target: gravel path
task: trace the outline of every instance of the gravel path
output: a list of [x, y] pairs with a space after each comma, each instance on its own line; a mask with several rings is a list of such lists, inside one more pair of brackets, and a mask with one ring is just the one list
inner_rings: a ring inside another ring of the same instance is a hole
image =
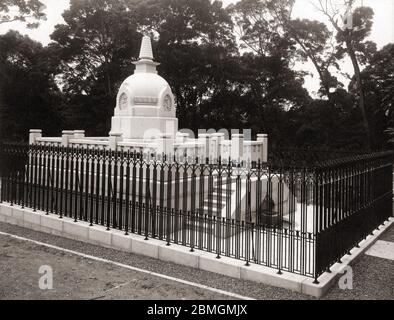
[[391, 229], [384, 233], [380, 238], [380, 240], [382, 240], [394, 242], [394, 227], [391, 227]]
[[[236, 279], [197, 269], [134, 254], [115, 250], [64, 238], [16, 226], [4, 223], [0, 223], [0, 231], [32, 239], [68, 249], [126, 264], [136, 267], [182, 279], [197, 282], [201, 284], [253, 298], [260, 299], [305, 299], [310, 297], [294, 292], [280, 288], [258, 284], [252, 282]], [[25, 260], [20, 262], [18, 256], [13, 258], [16, 262], [12, 271], [14, 275], [15, 281], [19, 282], [18, 278], [24, 278], [23, 270], [18, 270], [20, 264], [25, 264]], [[63, 261], [65, 269], [73, 270], [71, 269], [79, 270], [81, 261], [67, 260]], [[22, 243], [14, 244], [10, 247], [3, 248], [1, 244], [5, 241], [0, 237], [0, 256], [6, 249], [9, 255], [15, 247], [24, 246]], [[0, 285], [10, 277], [4, 273], [1, 260], [0, 261]], [[36, 283], [38, 272], [38, 266], [31, 274], [35, 277], [34, 286], [37, 287]], [[150, 289], [142, 299], [153, 299]], [[118, 298], [127, 299], [134, 298], [126, 295], [116, 297]], [[30, 247], [29, 251], [35, 252], [41, 250], [37, 245], [37, 250]], [[90, 276], [91, 271], [85, 270], [86, 274]], [[206, 299], [214, 298], [205, 296], [199, 298]], [[127, 282], [128, 276], [125, 276], [123, 282]], [[23, 297], [25, 293], [19, 292]], [[217, 296], [216, 299], [224, 298]], [[88, 270], [95, 270], [92, 267]], [[163, 300], [169, 297], [162, 297]], [[74, 286], [71, 282], [69, 285]], [[95, 265], [95, 269], [99, 267]], [[229, 299], [226, 295], [225, 299]]]
[[[131, 299], [176, 299], [229, 299], [229, 297], [205, 290], [178, 283], [139, 272], [96, 261], [31, 243], [6, 236], [0, 235], [1, 247], [0, 261], [1, 281], [0, 297], [4, 299], [12, 299], [16, 298], [31, 299], [116, 299], [122, 298]], [[37, 272], [42, 265], [52, 266], [53, 274], [53, 290], [41, 290], [38, 285], [38, 280], [42, 275]]]
[[[0, 236], [0, 299], [65, 299], [69, 298], [76, 299], [229, 299], [229, 297], [175, 282], [95, 261], [59, 251], [3, 236]], [[198, 283], [223, 290], [258, 299], [282, 299], [289, 300], [314, 298], [284, 289], [269, 286], [232, 278], [143, 256], [123, 252], [39, 232], [0, 222], [0, 231], [6, 232], [94, 256], [130, 265], [136, 267]], [[353, 267], [354, 279], [354, 290], [342, 290], [335, 285], [323, 299], [394, 299], [394, 261], [363, 255]], [[41, 264], [47, 264], [52, 266], [54, 270], [54, 280], [61, 279], [56, 285], [56, 290], [49, 290], [45, 291], [38, 289], [37, 281], [39, 277], [38, 269]], [[384, 234], [381, 239], [388, 241], [394, 238], [394, 226]]]

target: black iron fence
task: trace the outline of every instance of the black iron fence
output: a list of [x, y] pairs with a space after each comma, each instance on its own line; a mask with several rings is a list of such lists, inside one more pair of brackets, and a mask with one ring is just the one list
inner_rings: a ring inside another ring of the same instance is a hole
[[124, 151], [117, 151], [33, 145], [2, 144], [0, 148], [1, 174], [0, 200], [16, 205], [72, 218], [77, 222], [81, 220], [100, 225], [142, 235], [148, 240], [153, 238], [190, 247], [191, 252], [196, 249], [215, 253], [218, 258], [225, 256], [244, 260], [246, 264], [255, 263], [282, 270], [317, 278], [371, 232], [392, 215], [392, 169], [393, 155], [390, 151], [342, 158], [311, 165], [278, 162], [264, 163], [220, 163], [189, 163]]
[[317, 167], [321, 166], [324, 162], [331, 161], [335, 161], [341, 159], [355, 157], [362, 155], [369, 152], [363, 150], [345, 150], [339, 149], [321, 148], [304, 147], [300, 148], [271, 148], [268, 156], [268, 160], [270, 163], [284, 166], [303, 167], [305, 166], [310, 167]]
[[316, 202], [315, 206], [316, 212], [316, 273], [320, 274], [331, 265], [337, 262], [341, 262], [341, 257], [349, 253], [350, 249], [358, 246], [359, 242], [367, 236], [392, 215], [392, 196], [393, 192], [392, 183], [392, 169], [393, 154], [389, 152], [353, 156], [324, 163], [316, 172]]

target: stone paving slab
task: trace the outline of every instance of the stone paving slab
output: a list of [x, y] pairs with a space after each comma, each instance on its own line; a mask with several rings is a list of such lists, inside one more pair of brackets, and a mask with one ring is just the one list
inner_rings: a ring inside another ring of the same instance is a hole
[[366, 252], [367, 255], [373, 256], [385, 259], [394, 260], [394, 242], [392, 242], [381, 240], [379, 240], [369, 248]]

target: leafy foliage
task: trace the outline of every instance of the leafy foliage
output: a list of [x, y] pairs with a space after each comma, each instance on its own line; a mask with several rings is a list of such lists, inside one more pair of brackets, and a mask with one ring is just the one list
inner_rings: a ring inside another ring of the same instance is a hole
[[[388, 44], [379, 51], [378, 51], [371, 57], [370, 62], [361, 74], [365, 92], [365, 96], [368, 107], [367, 109], [371, 125], [373, 128], [375, 145], [381, 147], [385, 145], [388, 137], [390, 137], [391, 143], [393, 138], [392, 131], [394, 124], [394, 44]], [[349, 89], [351, 93], [354, 91], [353, 81], [349, 84]]]
[[[108, 135], [117, 91], [122, 81], [133, 72], [132, 62], [137, 59], [142, 34], [148, 34], [152, 37], [155, 60], [160, 61], [159, 72], [170, 84], [175, 95], [180, 128], [196, 130], [200, 128], [251, 128], [254, 134], [264, 132], [270, 135], [270, 146], [314, 146], [334, 148], [359, 148], [365, 145], [365, 119], [359, 108], [360, 82], [365, 96], [365, 109], [370, 127], [372, 147], [386, 147], [388, 138], [394, 130], [393, 94], [394, 90], [393, 44], [377, 52], [375, 44], [368, 40], [372, 25], [373, 11], [364, 7], [354, 9], [353, 29], [333, 29], [319, 21], [295, 19], [291, 16], [294, 0], [243, 0], [224, 9], [220, 1], [198, 0], [70, 0], [70, 9], [64, 12], [64, 24], [57, 25], [51, 37], [53, 41], [46, 48], [14, 31], [0, 37], [0, 134], [2, 139], [25, 140], [29, 128], [43, 128], [46, 134], [60, 134], [60, 129], [85, 129], [88, 135]], [[321, 85], [319, 98], [312, 98], [303, 86], [305, 72], [294, 70], [294, 63], [308, 61], [312, 62], [319, 75]], [[352, 54], [356, 68], [360, 66], [360, 81], [354, 75], [348, 89], [334, 75], [343, 59]], [[7, 12], [12, 4], [21, 4], [21, 13], [30, 14], [40, 5], [38, 0], [24, 1], [8, 0], [0, 4], [0, 12]], [[24, 10], [23, 3], [32, 5]]]
[[5, 35], [0, 37], [0, 74], [3, 74], [0, 78], [0, 138], [12, 141], [22, 141], [26, 139], [29, 129], [34, 128], [43, 128], [46, 134], [60, 134], [61, 120], [61, 111], [58, 107], [61, 100], [60, 93], [53, 77], [54, 71], [54, 62], [50, 56], [50, 50], [43, 48], [41, 44], [34, 41], [14, 31], [10, 31]]
[[35, 28], [40, 24], [36, 21], [47, 18], [43, 11], [45, 7], [41, 1], [37, 0], [2, 0], [0, 3], [0, 24], [12, 22], [17, 21], [25, 22], [29, 28]]

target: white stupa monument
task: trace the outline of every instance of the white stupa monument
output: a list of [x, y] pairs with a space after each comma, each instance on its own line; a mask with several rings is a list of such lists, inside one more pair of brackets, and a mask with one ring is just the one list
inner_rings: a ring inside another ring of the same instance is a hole
[[158, 74], [156, 68], [159, 64], [153, 61], [153, 56], [151, 42], [149, 36], [143, 36], [142, 42], [138, 61], [134, 62], [136, 67], [134, 74], [125, 79], [120, 87], [117, 96], [115, 111], [111, 123], [111, 132], [116, 133], [121, 133], [123, 142], [141, 142], [162, 135], [175, 137], [175, 135], [178, 130], [178, 120], [175, 115], [176, 111], [174, 96], [167, 81]]

